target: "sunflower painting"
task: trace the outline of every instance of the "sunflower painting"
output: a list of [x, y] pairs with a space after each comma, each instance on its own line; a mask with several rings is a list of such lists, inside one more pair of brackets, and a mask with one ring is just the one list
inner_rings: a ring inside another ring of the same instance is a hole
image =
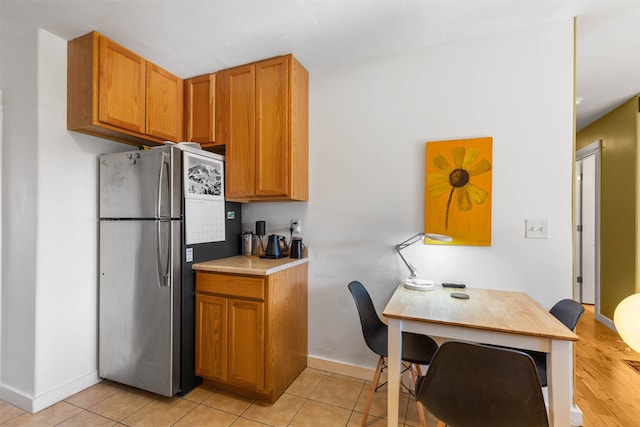
[[480, 246], [491, 246], [491, 199], [492, 177], [492, 137], [430, 142], [426, 144], [425, 227], [428, 232], [447, 235], [453, 238], [452, 244]]

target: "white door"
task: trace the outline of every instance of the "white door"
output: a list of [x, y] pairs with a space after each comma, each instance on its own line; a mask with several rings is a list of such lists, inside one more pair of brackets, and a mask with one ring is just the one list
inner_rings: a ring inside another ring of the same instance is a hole
[[576, 151], [576, 179], [574, 204], [576, 217], [575, 222], [577, 226], [576, 232], [575, 253], [576, 276], [574, 282], [574, 299], [586, 304], [595, 304], [595, 318], [606, 324], [606, 319], [600, 312], [600, 195], [600, 183], [601, 147], [602, 141], [598, 140]]
[[582, 218], [582, 167], [583, 165], [581, 160], [576, 160], [575, 169], [575, 184], [574, 203], [575, 225], [576, 227], [574, 248], [575, 252], [574, 256], [575, 262], [574, 289], [574, 299], [582, 303]]
[[576, 173], [579, 173], [576, 200], [580, 204], [576, 203], [576, 213], [579, 213], [576, 246], [577, 252], [577, 267], [580, 302], [590, 304], [595, 303], [597, 273], [596, 258], [596, 157], [592, 154], [576, 162]]

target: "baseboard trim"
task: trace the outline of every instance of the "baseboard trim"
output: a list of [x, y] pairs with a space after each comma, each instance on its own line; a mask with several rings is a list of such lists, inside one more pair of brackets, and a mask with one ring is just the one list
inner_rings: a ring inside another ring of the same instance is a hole
[[600, 313], [595, 313], [595, 316], [596, 320], [603, 324], [612, 330], [616, 332], [617, 332], [614, 322], [612, 320], [605, 316]]
[[[366, 368], [361, 366], [349, 364], [328, 359], [320, 358], [312, 356], [308, 356], [307, 361], [308, 368], [309, 367], [348, 376], [368, 381], [372, 380], [375, 368]], [[407, 388], [413, 390], [413, 386], [410, 371], [405, 371], [401, 377], [401, 382], [405, 385], [400, 389], [403, 393], [407, 392]], [[386, 381], [386, 371], [381, 378], [380, 382]], [[423, 373], [426, 372], [426, 367], [422, 366]]]
[[5, 401], [13, 405], [18, 407], [23, 410], [28, 412], [33, 413], [33, 396], [22, 392], [9, 386], [3, 385], [0, 388], [0, 398]]
[[307, 356], [307, 365], [308, 367], [348, 376], [364, 380], [371, 380], [374, 373], [374, 368], [365, 368], [361, 366], [354, 365], [323, 358], [311, 356]]
[[36, 396], [31, 395], [6, 385], [0, 385], [0, 395], [3, 400], [32, 414], [37, 412], [63, 400], [101, 381], [96, 370], [93, 372]]
[[583, 414], [581, 410], [577, 405], [573, 404], [570, 411], [570, 423], [572, 427], [578, 427], [583, 426]]

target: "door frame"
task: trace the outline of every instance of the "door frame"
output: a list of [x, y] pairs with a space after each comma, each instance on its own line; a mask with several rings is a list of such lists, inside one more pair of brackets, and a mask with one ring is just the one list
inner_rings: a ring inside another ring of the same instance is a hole
[[[594, 262], [595, 274], [595, 301], [594, 314], [596, 319], [609, 327], [613, 328], [613, 322], [602, 314], [600, 310], [601, 306], [600, 299], [600, 288], [601, 284], [600, 275], [601, 251], [600, 244], [600, 234], [601, 224], [600, 215], [601, 211], [600, 207], [601, 201], [601, 152], [602, 140], [597, 140], [592, 143], [576, 151], [575, 162], [582, 160], [590, 156], [595, 156], [595, 184], [594, 193], [595, 203], [595, 218], [594, 222], [595, 226], [595, 258]], [[576, 280], [578, 274], [574, 274], [574, 296], [580, 292], [579, 285]], [[574, 240], [574, 245], [576, 248], [576, 256], [579, 256], [577, 249], [579, 243], [577, 239], [577, 229]], [[575, 204], [577, 194], [574, 194], [574, 212], [577, 208]]]

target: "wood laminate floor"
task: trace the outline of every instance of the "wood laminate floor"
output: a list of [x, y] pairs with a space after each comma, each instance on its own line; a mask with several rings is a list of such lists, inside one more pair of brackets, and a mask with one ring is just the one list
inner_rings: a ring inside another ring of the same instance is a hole
[[583, 413], [583, 426], [588, 427], [633, 427], [640, 426], [640, 374], [626, 364], [624, 360], [640, 361], [640, 355], [626, 346], [617, 333], [595, 320], [593, 306], [585, 305], [586, 311], [577, 325], [576, 332], [580, 339], [575, 346], [575, 379], [574, 386], [575, 402]]

